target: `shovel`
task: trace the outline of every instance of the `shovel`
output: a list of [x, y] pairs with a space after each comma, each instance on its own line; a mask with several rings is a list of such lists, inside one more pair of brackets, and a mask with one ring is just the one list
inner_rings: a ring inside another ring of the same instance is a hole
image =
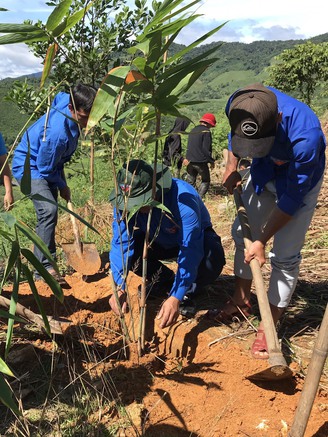
[[[72, 243], [63, 243], [62, 247], [66, 255], [68, 264], [72, 266], [76, 271], [86, 276], [96, 274], [99, 270], [101, 266], [101, 260], [95, 245], [94, 243], [82, 243], [80, 239], [80, 235], [76, 219], [74, 215], [70, 214], [73, 230], [75, 241]], [[67, 207], [70, 211], [74, 212], [72, 203], [67, 201]]]
[[[250, 379], [264, 381], [275, 381], [292, 377], [293, 373], [287, 365], [281, 351], [275, 326], [273, 320], [269, 303], [259, 262], [255, 258], [250, 262], [250, 266], [252, 273], [254, 282], [262, 321], [264, 328], [268, 350], [270, 367], [247, 378]], [[234, 189], [234, 197], [238, 215], [242, 230], [244, 242], [246, 249], [249, 249], [252, 242], [251, 232], [247, 217], [246, 211], [240, 194], [237, 188]]]

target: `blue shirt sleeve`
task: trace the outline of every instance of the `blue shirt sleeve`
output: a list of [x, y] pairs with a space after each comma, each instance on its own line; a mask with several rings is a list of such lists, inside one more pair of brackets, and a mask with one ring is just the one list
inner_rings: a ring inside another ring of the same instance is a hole
[[2, 136], [0, 132], [0, 156], [8, 154], [7, 153], [7, 151], [3, 137]]
[[313, 128], [303, 133], [298, 135], [297, 140], [292, 143], [293, 158], [289, 164], [287, 176], [286, 187], [277, 204], [280, 209], [287, 214], [294, 215], [300, 207], [304, 205], [303, 200], [306, 194], [313, 188], [312, 179], [321, 158], [322, 149], [319, 145], [322, 137], [321, 129], [317, 128]]
[[179, 208], [181, 219], [181, 228], [178, 234], [179, 253], [177, 261], [178, 267], [174, 283], [170, 292], [170, 296], [174, 296], [181, 301], [196, 279], [199, 265], [204, 255], [204, 231], [202, 228], [200, 206], [196, 196], [192, 196], [188, 193], [180, 193], [179, 198]]
[[121, 214], [114, 207], [113, 234], [111, 244], [111, 248], [109, 257], [110, 261], [110, 266], [115, 284], [125, 291], [126, 285], [126, 280], [130, 267], [130, 260], [134, 253], [134, 242], [132, 237], [131, 239], [131, 225], [134, 218], [131, 219], [128, 225], [125, 219], [121, 220]]

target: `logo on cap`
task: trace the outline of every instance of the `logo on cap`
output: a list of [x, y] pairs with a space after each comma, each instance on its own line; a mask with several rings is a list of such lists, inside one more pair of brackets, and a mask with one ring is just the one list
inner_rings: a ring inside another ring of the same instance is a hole
[[120, 188], [123, 193], [125, 194], [129, 193], [131, 189], [131, 185], [127, 184], [120, 184]]
[[250, 121], [246, 121], [241, 124], [241, 129], [242, 133], [246, 136], [254, 136], [258, 131], [258, 127], [257, 123]]

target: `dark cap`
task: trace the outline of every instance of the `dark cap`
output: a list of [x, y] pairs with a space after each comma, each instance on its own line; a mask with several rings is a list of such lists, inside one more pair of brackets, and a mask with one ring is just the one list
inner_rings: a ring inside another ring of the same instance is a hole
[[[154, 170], [153, 166], [148, 164], [142, 160], [132, 160], [127, 164], [126, 162], [118, 172], [117, 177], [118, 190], [117, 194], [114, 188], [109, 197], [109, 201], [116, 207], [121, 210], [131, 211], [134, 207], [146, 204], [151, 200], [152, 194], [152, 183]], [[158, 163], [156, 167], [156, 193], [166, 192], [171, 188], [172, 178], [169, 168], [162, 164]]]
[[278, 109], [277, 99], [274, 93], [266, 87], [259, 83], [255, 83], [239, 90], [234, 94], [230, 106], [228, 116], [231, 129], [231, 144], [233, 153], [240, 157], [245, 157], [260, 158], [268, 155], [273, 145], [276, 133]]

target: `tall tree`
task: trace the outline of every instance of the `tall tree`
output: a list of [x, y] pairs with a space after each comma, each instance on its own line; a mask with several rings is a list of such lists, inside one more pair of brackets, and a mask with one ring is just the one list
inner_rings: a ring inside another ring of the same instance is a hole
[[296, 91], [299, 95], [300, 99], [304, 101], [306, 104], [311, 105], [314, 96], [316, 92], [323, 92], [327, 89], [328, 73], [328, 43], [314, 44], [311, 41], [304, 44], [298, 45], [291, 49], [283, 51], [280, 55], [276, 57], [273, 65], [268, 68], [269, 78], [267, 83], [283, 91], [288, 92]]
[[[57, 53], [52, 64], [51, 76], [57, 83], [64, 79], [72, 83], [79, 81], [97, 85], [115, 63], [119, 64], [122, 51], [133, 44], [136, 37], [148, 22], [153, 14], [146, 6], [146, 0], [136, 0], [134, 9], [128, 8], [126, 0], [71, 0], [68, 12], [68, 17], [84, 10], [85, 13], [80, 21], [66, 33], [60, 34], [60, 30], [50, 32], [50, 38], [46, 41], [33, 42], [27, 43], [34, 55], [44, 60], [49, 53], [49, 43], [56, 44]], [[53, 0], [47, 4], [57, 7], [63, 0]], [[49, 22], [43, 25], [40, 21], [36, 24], [43, 29], [49, 28]]]

